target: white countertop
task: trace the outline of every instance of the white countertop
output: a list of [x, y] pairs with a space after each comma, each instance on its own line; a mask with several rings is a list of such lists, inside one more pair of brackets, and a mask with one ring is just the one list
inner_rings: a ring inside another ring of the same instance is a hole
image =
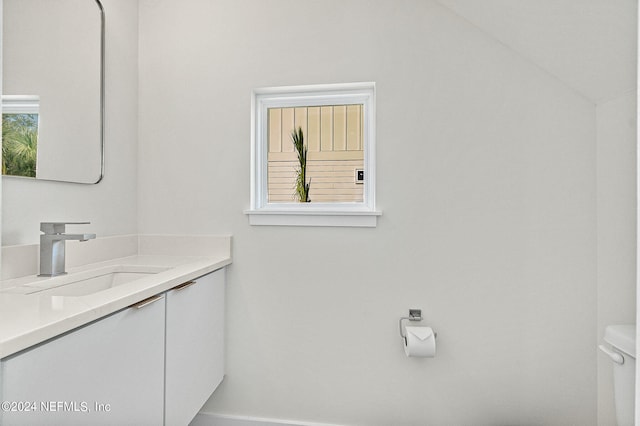
[[[231, 264], [230, 254], [220, 254], [207, 256], [135, 255], [68, 269], [69, 275], [88, 270], [111, 265], [136, 265], [165, 267], [170, 268], [165, 271], [149, 275], [126, 284], [84, 296], [59, 296], [19, 293], [19, 286], [28, 280], [34, 281], [34, 276], [13, 279], [0, 282], [0, 324], [0, 359], [103, 317], [186, 282]], [[37, 278], [38, 282], [44, 284], [53, 278]]]

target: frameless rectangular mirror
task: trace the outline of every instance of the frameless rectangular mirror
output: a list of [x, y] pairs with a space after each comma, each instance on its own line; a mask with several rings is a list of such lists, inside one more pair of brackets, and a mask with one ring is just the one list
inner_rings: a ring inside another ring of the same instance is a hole
[[3, 175], [89, 184], [99, 183], [103, 175], [104, 47], [104, 13], [100, 0], [3, 0], [2, 37], [3, 60], [2, 129]]

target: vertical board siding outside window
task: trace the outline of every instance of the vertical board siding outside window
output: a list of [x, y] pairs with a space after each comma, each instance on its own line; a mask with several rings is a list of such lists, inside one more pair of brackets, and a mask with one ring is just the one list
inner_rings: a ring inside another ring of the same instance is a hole
[[269, 203], [294, 201], [296, 173], [298, 162], [290, 136], [293, 130], [301, 126], [308, 150], [307, 167], [307, 176], [311, 179], [310, 192], [311, 202], [363, 202], [363, 185], [355, 183], [355, 170], [364, 168], [364, 160], [362, 104], [309, 107], [268, 108], [268, 199]]

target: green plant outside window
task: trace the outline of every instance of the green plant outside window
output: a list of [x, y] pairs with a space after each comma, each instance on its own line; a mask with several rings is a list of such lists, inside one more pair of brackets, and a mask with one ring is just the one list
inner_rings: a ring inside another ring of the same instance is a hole
[[7, 175], [30, 177], [36, 177], [36, 172], [38, 135], [38, 114], [27, 114], [11, 113], [2, 115], [2, 174]]

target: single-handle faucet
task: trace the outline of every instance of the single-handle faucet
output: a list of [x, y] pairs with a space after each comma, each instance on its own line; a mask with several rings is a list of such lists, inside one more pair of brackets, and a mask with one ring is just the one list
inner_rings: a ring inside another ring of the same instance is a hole
[[85, 241], [96, 238], [96, 234], [65, 234], [65, 225], [70, 224], [88, 224], [91, 222], [40, 222], [40, 230], [45, 233], [40, 235], [40, 276], [52, 277], [65, 274], [65, 240], [74, 240]]

